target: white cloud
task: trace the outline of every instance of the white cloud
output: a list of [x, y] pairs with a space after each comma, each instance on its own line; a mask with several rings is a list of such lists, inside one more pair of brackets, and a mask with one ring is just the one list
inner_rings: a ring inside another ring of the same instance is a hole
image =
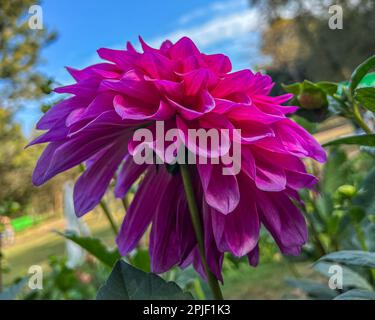
[[215, 16], [207, 21], [199, 25], [195, 25], [189, 28], [181, 28], [171, 33], [148, 41], [153, 46], [158, 47], [166, 38], [174, 42], [183, 36], [187, 36], [197, 43], [200, 48], [206, 48], [217, 43], [219, 43], [225, 40], [230, 40], [249, 35], [250, 32], [259, 30], [260, 22], [258, 18], [257, 13], [254, 9], [247, 9], [247, 10], [224, 15]]
[[234, 0], [230, 1], [222, 2], [217, 2], [213, 3], [206, 7], [202, 7], [198, 9], [192, 11], [179, 18], [178, 23], [183, 25], [203, 17], [206, 17], [210, 15], [227, 14], [232, 12], [237, 11], [237, 12], [241, 10], [248, 9], [248, 5], [247, 0]]

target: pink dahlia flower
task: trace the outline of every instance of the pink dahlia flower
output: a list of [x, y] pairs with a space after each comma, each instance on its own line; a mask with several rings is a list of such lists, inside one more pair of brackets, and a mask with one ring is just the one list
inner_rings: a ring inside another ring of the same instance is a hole
[[[164, 121], [166, 127], [180, 129], [186, 135], [189, 128], [241, 128], [241, 169], [238, 174], [222, 175], [223, 164], [198, 164], [193, 167], [193, 181], [204, 230], [205, 247], [209, 268], [220, 280], [224, 252], [229, 252], [237, 257], [247, 256], [251, 265], [257, 265], [259, 256], [258, 242], [261, 223], [267, 228], [284, 254], [298, 255], [307, 238], [307, 230], [304, 218], [292, 200], [299, 200], [297, 190], [312, 187], [316, 181], [315, 177], [307, 173], [301, 158], [309, 157], [323, 163], [326, 158], [325, 152], [309, 133], [285, 116], [296, 111], [297, 107], [281, 106], [292, 97], [288, 94], [272, 98], [269, 94], [273, 84], [269, 76], [247, 70], [232, 72], [230, 59], [222, 54], [203, 55], [189, 38], [184, 37], [175, 43], [166, 40], [159, 49], [151, 48], [140, 38], [143, 52], [137, 52], [129, 42], [126, 50], [98, 49], [99, 56], [107, 62], [90, 66], [82, 70], [67, 69], [77, 83], [55, 89], [57, 93], [72, 95], [48, 110], [37, 125], [37, 129], [48, 131], [30, 144], [49, 143], [39, 160], [33, 175], [33, 184], [40, 185], [60, 173], [82, 163], [86, 163], [86, 170], [75, 183], [74, 198], [76, 214], [81, 216], [93, 209], [100, 202], [112, 179], [116, 178], [115, 195], [121, 199], [139, 177], [143, 178], [123, 222], [117, 241], [120, 252], [125, 255], [134, 249], [151, 223], [150, 250], [152, 271], [158, 273], [165, 272], [175, 265], [183, 267], [193, 264], [197, 271], [204, 274], [196, 240], [189, 213], [181, 176], [178, 170], [168, 170], [167, 165], [137, 165], [133, 157], [134, 144], [133, 135], [136, 128], [145, 127], [155, 130], [155, 121]], [[155, 143], [150, 143], [156, 154], [160, 152]]]

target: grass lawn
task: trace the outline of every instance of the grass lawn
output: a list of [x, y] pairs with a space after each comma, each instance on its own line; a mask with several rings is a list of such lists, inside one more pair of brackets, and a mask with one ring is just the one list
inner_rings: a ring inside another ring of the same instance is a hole
[[[4, 275], [4, 279], [5, 285], [10, 284], [16, 277], [24, 277], [31, 265], [40, 265], [46, 269], [48, 257], [52, 255], [63, 255], [65, 251], [65, 242], [62, 237], [53, 232], [53, 230], [64, 231], [64, 222], [61, 218], [56, 220], [48, 221], [16, 236], [16, 243], [4, 250], [4, 255], [10, 272]], [[297, 293], [296, 291], [285, 284], [284, 279], [288, 277], [293, 277], [293, 274], [288, 266], [282, 262], [271, 262], [267, 263], [261, 263], [256, 269], [243, 264], [237, 269], [227, 271], [225, 275], [225, 284], [223, 287], [224, 296], [228, 299], [281, 299]], [[85, 220], [92, 230], [93, 235], [98, 236], [109, 245], [114, 246], [114, 235], [103, 215], [99, 214], [86, 215]], [[306, 275], [310, 273], [308, 264], [304, 263], [299, 263], [296, 267], [299, 273]], [[117, 217], [118, 222], [122, 217]]]

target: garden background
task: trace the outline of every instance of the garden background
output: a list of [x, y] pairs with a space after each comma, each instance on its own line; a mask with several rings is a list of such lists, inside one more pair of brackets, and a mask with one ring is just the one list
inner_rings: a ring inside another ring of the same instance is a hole
[[[16, 296], [22, 299], [93, 299], [111, 270], [101, 258], [71, 245], [77, 234], [86, 237], [84, 246], [103, 246], [91, 238], [96, 236], [106, 247], [115, 248], [113, 229], [105, 214], [107, 209], [113, 213], [115, 225], [119, 225], [123, 217], [123, 203], [107, 192], [104, 203], [77, 223], [69, 214], [71, 183], [80, 173], [79, 168], [60, 175], [39, 189], [31, 185], [31, 174], [43, 147], [24, 148], [30, 140], [39, 134], [34, 128], [36, 122], [58, 99], [50, 90], [71, 81], [64, 66], [79, 68], [97, 62], [94, 53], [98, 47], [123, 48], [128, 39], [135, 43], [139, 34], [154, 47], [167, 38], [173, 41], [182, 36], [190, 36], [207, 53], [221, 52], [231, 57], [234, 70], [249, 68], [270, 74], [276, 83], [273, 94], [291, 92], [297, 95], [292, 105], [301, 105], [301, 110], [292, 118], [316, 136], [319, 142], [326, 143], [341, 137], [364, 133], [355, 114], [351, 113], [349, 88], [353, 81], [352, 74], [356, 67], [374, 54], [375, 1], [299, 1], [291, 0], [269, 1], [246, 0], [223, 1], [144, 1], [136, 2], [113, 0], [104, 3], [97, 1], [61, 1], [5, 0], [0, 3], [0, 206], [2, 240], [0, 250], [0, 290], [4, 292], [22, 282], [33, 265], [43, 266], [44, 290], [31, 290], [22, 285]], [[317, 192], [306, 191], [301, 194], [306, 206], [305, 215], [309, 225], [309, 241], [300, 257], [293, 258], [282, 256], [266, 231], [262, 233], [262, 251], [258, 268], [251, 268], [244, 261], [226, 257], [224, 264], [225, 284], [222, 291], [227, 299], [333, 298], [342, 293], [354, 289], [373, 291], [375, 283], [374, 264], [346, 263], [341, 256], [347, 282], [342, 290], [328, 289], [328, 262], [312, 265], [324, 255], [343, 250], [359, 250], [370, 253], [375, 250], [375, 199], [374, 140], [351, 141], [328, 147], [329, 159], [324, 167], [307, 160], [308, 169], [321, 178]], [[175, 269], [162, 276], [167, 280], [173, 280], [198, 298], [208, 298], [207, 287], [192, 270]], [[374, 92], [369, 90], [359, 102], [359, 112], [370, 132], [374, 132]], [[148, 241], [144, 238], [133, 258], [133, 265], [149, 272]], [[329, 6], [338, 3], [343, 9], [343, 29], [330, 30], [328, 23], [330, 17]], [[38, 3], [43, 11], [43, 30], [34, 30], [29, 27], [30, 7]], [[374, 68], [371, 61], [357, 88], [373, 88], [375, 84]], [[132, 201], [133, 189], [124, 201], [126, 207]]]

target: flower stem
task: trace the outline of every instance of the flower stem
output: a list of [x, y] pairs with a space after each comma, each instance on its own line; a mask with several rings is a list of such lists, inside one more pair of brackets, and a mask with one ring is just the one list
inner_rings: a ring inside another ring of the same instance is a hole
[[209, 269], [205, 253], [203, 230], [200, 217], [199, 211], [195, 197], [188, 165], [186, 164], [181, 164], [180, 169], [183, 181], [185, 192], [187, 199], [188, 205], [193, 226], [197, 240], [200, 254], [202, 262], [207, 278], [208, 283], [213, 294], [214, 300], [223, 300], [223, 296], [218, 282], [216, 278], [213, 273]]
[[358, 106], [357, 103], [353, 102], [353, 114], [355, 122], [368, 134], [372, 134], [373, 133], [371, 129], [368, 126], [363, 119]]
[[102, 200], [100, 203], [100, 207], [101, 207], [108, 220], [115, 235], [116, 237], [118, 233], [118, 229], [116, 224], [114, 220], [106, 203]]

